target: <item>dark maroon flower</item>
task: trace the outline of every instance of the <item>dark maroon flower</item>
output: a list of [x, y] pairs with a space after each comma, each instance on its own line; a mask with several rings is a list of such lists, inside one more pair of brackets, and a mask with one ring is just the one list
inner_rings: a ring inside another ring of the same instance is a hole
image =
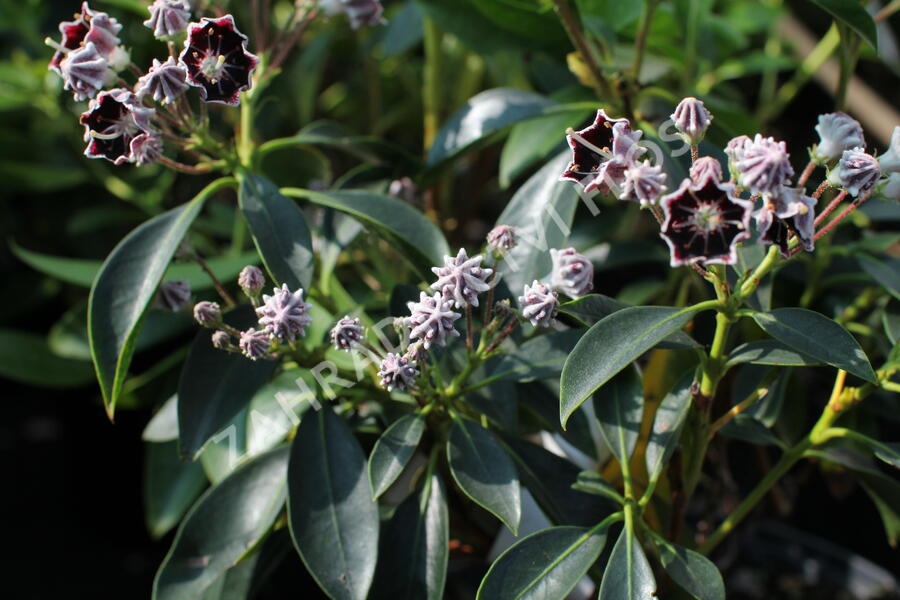
[[77, 49], [84, 43], [93, 42], [98, 53], [107, 60], [121, 41], [117, 36], [122, 27], [114, 18], [110, 18], [107, 13], [91, 10], [87, 2], [83, 2], [80, 13], [76, 14], [74, 21], [60, 23], [59, 30], [63, 36], [58, 45], [63, 49], [57, 50], [47, 67], [61, 74], [60, 65], [68, 52]]
[[755, 214], [757, 229], [760, 235], [760, 241], [764, 244], [778, 246], [780, 252], [786, 258], [790, 256], [789, 241], [792, 234], [796, 235], [801, 247], [806, 251], [814, 250], [815, 212], [816, 199], [801, 194], [797, 189], [784, 186], [775, 196], [763, 196], [763, 207]]
[[89, 143], [84, 154], [90, 158], [105, 158], [118, 165], [135, 160], [131, 142], [140, 135], [153, 132], [149, 122], [155, 110], [141, 106], [136, 96], [130, 91], [123, 88], [100, 92], [90, 103], [88, 111], [82, 114], [80, 121], [85, 127], [84, 141]]
[[[621, 179], [624, 179], [624, 171], [631, 165], [624, 162], [629, 158], [633, 161], [639, 152], [633, 152], [634, 156], [628, 157], [629, 149], [640, 136], [640, 132], [631, 132], [630, 125], [627, 119], [612, 119], [600, 108], [592, 125], [578, 131], [568, 133], [567, 140], [573, 154], [572, 160], [560, 178], [581, 184], [588, 191], [599, 189], [605, 192], [608, 188], [603, 180], [605, 175], [613, 176], [621, 169]], [[608, 164], [617, 157], [616, 168], [610, 169]]]
[[686, 178], [677, 190], [660, 199], [665, 216], [661, 234], [671, 249], [671, 266], [678, 266], [694, 262], [732, 264], [736, 261], [736, 243], [750, 238], [749, 221], [753, 206], [752, 202], [735, 197], [733, 185], [716, 181], [714, 177], [709, 176], [698, 182]]
[[234, 19], [230, 14], [219, 18], [204, 18], [198, 23], [191, 23], [188, 27], [188, 32], [185, 47], [179, 58], [188, 70], [187, 81], [190, 85], [201, 88], [201, 97], [204, 101], [235, 105], [240, 104], [239, 93], [250, 89], [252, 85], [251, 76], [259, 61], [257, 57], [247, 51], [247, 37], [236, 28]]

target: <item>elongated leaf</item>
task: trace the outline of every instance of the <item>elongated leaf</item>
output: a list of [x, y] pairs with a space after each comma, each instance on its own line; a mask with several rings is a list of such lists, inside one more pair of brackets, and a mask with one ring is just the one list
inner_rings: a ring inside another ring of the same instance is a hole
[[497, 88], [482, 92], [470, 99], [467, 103], [448, 119], [438, 134], [429, 152], [428, 165], [436, 165], [464, 151], [472, 145], [517, 122], [543, 115], [547, 108], [556, 105], [554, 101], [532, 92], [506, 88]]
[[691, 371], [681, 377], [674, 387], [663, 399], [657, 409], [652, 429], [645, 452], [645, 457], [649, 481], [654, 482], [659, 478], [666, 464], [677, 446], [682, 428], [690, 408], [692, 399], [691, 388], [695, 374]]
[[238, 469], [229, 477], [203, 494], [187, 515], [179, 529], [171, 549], [157, 572], [153, 587], [153, 600], [196, 600], [223, 573], [257, 544], [269, 529], [284, 504], [286, 487], [285, 478], [289, 448], [283, 446], [257, 458]]
[[875, 374], [868, 359], [856, 340], [846, 329], [831, 319], [813, 311], [799, 308], [780, 308], [767, 313], [754, 313], [753, 318], [761, 328], [774, 338], [804, 354], [871, 382], [875, 382]]
[[596, 531], [578, 527], [552, 527], [527, 536], [501, 554], [491, 566], [480, 585], [477, 595], [477, 600], [514, 599], [527, 600], [564, 599], [598, 558], [606, 542], [606, 530]]
[[499, 518], [512, 532], [516, 535], [521, 515], [520, 485], [515, 465], [507, 452], [493, 437], [490, 433], [479, 425], [469, 420], [459, 419], [454, 421], [447, 445], [448, 460], [452, 476], [461, 490], [475, 502]]
[[612, 500], [617, 503], [624, 505], [625, 500], [614, 487], [607, 482], [600, 474], [593, 471], [583, 471], [579, 473], [577, 481], [571, 488], [586, 493], [602, 496]]
[[660, 552], [660, 559], [668, 575], [696, 600], [725, 600], [726, 596], [724, 582], [718, 569], [711, 561], [700, 554], [677, 545], [655, 538]]
[[318, 205], [327, 206], [351, 216], [373, 229], [398, 248], [406, 259], [425, 277], [431, 278], [430, 266], [443, 264], [443, 256], [450, 254], [446, 240], [438, 227], [413, 207], [395, 198], [358, 190], [345, 191], [316, 192], [286, 189], [281, 191], [290, 196], [301, 196]]
[[900, 443], [881, 442], [857, 431], [852, 431], [847, 434], [848, 439], [859, 442], [868, 447], [877, 458], [894, 467], [900, 469]]
[[786, 448], [785, 443], [778, 438], [775, 434], [760, 421], [745, 412], [737, 415], [719, 430], [722, 435], [757, 445], [774, 445], [782, 448]]
[[199, 462], [182, 461], [175, 440], [162, 443], [147, 443], [145, 453], [144, 490], [145, 518], [148, 530], [154, 538], [160, 538], [179, 523], [182, 517], [207, 484], [207, 479]]
[[583, 332], [578, 330], [564, 330], [539, 336], [528, 341], [512, 352], [503, 356], [489, 376], [493, 379], [524, 382], [558, 377], [568, 354], [580, 338]]
[[644, 400], [642, 383], [634, 369], [626, 369], [593, 395], [594, 408], [600, 427], [600, 432], [607, 445], [620, 464], [628, 463], [636, 445], [642, 421]]
[[892, 295], [900, 301], [900, 262], [895, 259], [884, 261], [879, 260], [864, 254], [860, 254], [857, 259], [864, 271], [870, 275], [876, 282], [883, 286]]
[[598, 322], [585, 333], [569, 356], [562, 371], [560, 397], [560, 421], [564, 426], [571, 415], [586, 399], [615, 375], [647, 350], [680, 329], [692, 319], [698, 309], [691, 307], [682, 309], [648, 306], [627, 308], [616, 312]]
[[178, 436], [177, 396], [172, 394], [163, 404], [146, 425], [142, 433], [142, 439], [147, 442], [154, 442], [159, 443], [177, 440]]
[[878, 47], [876, 25], [872, 17], [866, 10], [864, 5], [854, 0], [810, 0], [830, 14], [837, 20], [849, 27], [877, 51]]
[[399, 419], [388, 428], [377, 441], [373, 449], [368, 462], [368, 475], [373, 499], [376, 499], [388, 489], [402, 472], [407, 463], [412, 457], [424, 431], [425, 425], [424, 419], [419, 415], [405, 415]]
[[576, 0], [576, 4], [583, 23], [589, 31], [602, 38], [608, 37], [609, 33], [619, 31], [637, 20], [642, 14], [644, 0], [635, 0], [624, 4], [611, 0]]
[[761, 340], [742, 344], [734, 349], [728, 357], [728, 365], [734, 365], [744, 363], [764, 365], [791, 366], [815, 366], [822, 362], [774, 340]]
[[651, 568], [638, 540], [630, 528], [626, 526], [622, 530], [609, 558], [602, 580], [599, 595], [599, 600], [656, 600], [656, 582]]
[[117, 399], [121, 392], [145, 311], [152, 301], [158, 286], [178, 246], [191, 224], [199, 213], [207, 197], [228, 183], [228, 180], [219, 180], [208, 186], [190, 202], [151, 219], [134, 230], [123, 239], [107, 258], [91, 290], [88, 309], [88, 327], [91, 350], [107, 413], [112, 419]]
[[[240, 354], [227, 353], [212, 347], [210, 330], [201, 330], [194, 340], [182, 370], [178, 386], [178, 418], [181, 453], [194, 458], [211, 437], [220, 431], [250, 402], [254, 395], [270, 377], [277, 365], [277, 361], [263, 359], [252, 361]], [[252, 307], [244, 306], [233, 311], [225, 316], [226, 322], [241, 330], [246, 329], [256, 322]]]
[[272, 182], [263, 177], [250, 174], [242, 178], [239, 199], [240, 206], [249, 226], [254, 242], [270, 273], [278, 284], [286, 283], [290, 289], [308, 288], [312, 280], [313, 270], [313, 256], [311, 236], [305, 217], [296, 202], [283, 196]]
[[288, 477], [289, 524], [294, 543], [304, 563], [321, 588], [333, 599], [362, 600], [366, 598], [373, 579], [378, 551], [379, 524], [377, 504], [372, 501], [366, 479], [366, 461], [361, 448], [344, 421], [326, 406], [317, 411], [306, 411], [292, 446]]
[[378, 564], [372, 597], [402, 600], [438, 600], [443, 597], [449, 554], [449, 521], [444, 482], [434, 474], [419, 493], [410, 495], [397, 509], [386, 528]]
[[45, 339], [31, 333], [7, 329], [0, 329], [0, 376], [29, 385], [40, 387], [65, 389], [87, 385], [95, 378], [90, 362], [62, 357], [52, 352]]
[[552, 265], [548, 249], [566, 247], [579, 197], [572, 183], [557, 180], [569, 162], [569, 153], [561, 153], [548, 162], [517, 191], [496, 222], [515, 227], [519, 244], [509, 252], [498, 270], [515, 298], [521, 294], [524, 286], [549, 275]]

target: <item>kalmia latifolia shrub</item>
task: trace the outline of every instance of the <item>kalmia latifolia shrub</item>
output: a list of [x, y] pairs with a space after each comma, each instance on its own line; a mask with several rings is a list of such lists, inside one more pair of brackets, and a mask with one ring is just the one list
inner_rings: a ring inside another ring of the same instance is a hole
[[[875, 215], [900, 199], [900, 126], [885, 150], [846, 112], [807, 113], [795, 131], [807, 131], [811, 146], [735, 119], [735, 90], [696, 48], [659, 69], [676, 3], [647, 0], [632, 17], [599, 36], [592, 2], [379, 2], [375, 0], [220, 1], [154, 0], [142, 25], [126, 12], [112, 16], [84, 2], [47, 42], [54, 50], [49, 66], [81, 111], [85, 156], [126, 169], [170, 169], [200, 190], [191, 200], [153, 214], [115, 246], [93, 280], [87, 311], [90, 350], [108, 416], [138, 388], [132, 362], [167, 311], [194, 321], [196, 338], [159, 368], [162, 407], [148, 426], [148, 522], [156, 536], [177, 528], [152, 588], [154, 599], [250, 597], [280, 565], [304, 570], [330, 598], [599, 598], [608, 600], [727, 597], [717, 551], [797, 462], [853, 473], [873, 501], [892, 545], [900, 534], [899, 445], [881, 434], [875, 414], [898, 414], [897, 234], [874, 228]], [[339, 114], [420, 121], [426, 153], [379, 119], [363, 136], [333, 123], [308, 123], [275, 137], [308, 79], [336, 76], [312, 65], [340, 45], [354, 46], [321, 102]], [[519, 54], [517, 38], [541, 39], [515, 76], [547, 94], [504, 87], [478, 92], [481, 81], [504, 80], [503, 63], [465, 48], [488, 42]], [[830, 4], [848, 78], [873, 17]], [[297, 188], [290, 169], [269, 166], [285, 150], [297, 160], [333, 160], [338, 173]], [[754, 443], [771, 463], [761, 477], [729, 464], [724, 449]], [[511, 130], [495, 182], [496, 153], [477, 151]], [[130, 56], [141, 32], [156, 55], [139, 65]], [[633, 39], [628, 67], [610, 58]], [[675, 95], [684, 80], [699, 98]], [[497, 219], [486, 199], [504, 197]], [[361, 77], [366, 95], [347, 96]], [[518, 186], [509, 202], [498, 187]]]

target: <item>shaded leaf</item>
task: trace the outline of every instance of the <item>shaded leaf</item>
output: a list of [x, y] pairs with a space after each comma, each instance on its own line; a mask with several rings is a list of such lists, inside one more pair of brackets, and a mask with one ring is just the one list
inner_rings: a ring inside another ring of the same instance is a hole
[[7, 329], [0, 329], [0, 375], [9, 379], [37, 387], [66, 389], [87, 385], [94, 380], [94, 371], [89, 361], [61, 357], [52, 352], [45, 339], [32, 333]]
[[625, 500], [614, 487], [605, 480], [600, 474], [593, 471], [583, 471], [579, 473], [577, 481], [571, 488], [586, 493], [602, 496], [621, 504], [625, 505]]
[[636, 445], [642, 422], [644, 403], [643, 387], [640, 378], [634, 369], [626, 369], [593, 395], [594, 408], [600, 428], [600, 432], [607, 445], [620, 464], [628, 464]]
[[518, 348], [503, 356], [489, 375], [490, 379], [524, 382], [558, 377], [568, 354], [580, 338], [583, 332], [579, 330], [565, 330], [552, 332], [538, 336], [527, 341]]
[[863, 270], [878, 283], [884, 287], [891, 295], [900, 300], [900, 263], [896, 259], [878, 260], [870, 256], [863, 254], [859, 254], [856, 258]]
[[421, 415], [416, 414], [403, 416], [392, 424], [379, 438], [374, 446], [368, 462], [368, 475], [373, 499], [376, 499], [388, 489], [400, 475], [408, 462], [412, 457], [425, 429], [425, 422]]
[[673, 544], [654, 536], [656, 542], [660, 552], [660, 559], [668, 575], [696, 600], [725, 600], [726, 596], [724, 583], [721, 574], [715, 565], [710, 560], [698, 553], [680, 546]]
[[760, 340], [742, 344], [733, 349], [728, 357], [728, 366], [744, 363], [764, 365], [791, 366], [816, 366], [822, 362], [774, 340]]
[[815, 4], [830, 14], [836, 19], [853, 30], [877, 52], [878, 48], [876, 24], [863, 5], [855, 0], [810, 0]]
[[651, 568], [638, 540], [627, 524], [623, 528], [609, 558], [600, 587], [599, 600], [655, 600], [656, 584]]
[[655, 482], [662, 473], [663, 469], [677, 446], [680, 436], [681, 430], [690, 409], [692, 397], [691, 389], [695, 373], [691, 370], [681, 377], [673, 388], [663, 399], [657, 409], [645, 452], [645, 457], [649, 482]]
[[201, 465], [197, 462], [181, 460], [177, 442], [173, 440], [161, 443], [148, 443], [145, 448], [144, 487], [145, 520], [148, 530], [154, 538], [160, 538], [179, 523], [182, 517], [207, 484], [207, 480]]

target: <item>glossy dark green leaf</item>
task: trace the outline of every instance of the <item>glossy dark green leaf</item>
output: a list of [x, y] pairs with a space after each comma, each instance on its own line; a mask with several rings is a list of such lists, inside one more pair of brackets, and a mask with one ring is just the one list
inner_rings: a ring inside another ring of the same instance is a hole
[[847, 439], [861, 443], [867, 447], [878, 458], [884, 462], [896, 468], [900, 469], [900, 443], [882, 442], [871, 437], [856, 431], [849, 431], [847, 434]]
[[[181, 451], [185, 456], [195, 457], [211, 437], [219, 432], [243, 408], [250, 402], [256, 392], [267, 382], [277, 365], [277, 360], [261, 360], [253, 361], [240, 354], [230, 353], [215, 349], [211, 342], [211, 330], [200, 330], [192, 344], [178, 384], [178, 417]], [[255, 314], [250, 306], [243, 306], [227, 314], [224, 320], [241, 331], [256, 323]]]
[[883, 286], [891, 295], [900, 300], [900, 261], [893, 259], [879, 260], [864, 254], [857, 256], [858, 261], [863, 270], [879, 284]]
[[259, 457], [238, 469], [226, 479], [203, 494], [191, 509], [180, 526], [171, 549], [157, 572], [153, 587], [153, 600], [195, 600], [223, 573], [233, 565], [262, 539], [283, 507], [286, 490], [286, 471], [288, 459], [288, 448], [284, 446]]
[[[501, 430], [507, 432], [514, 432], [518, 430], [519, 390], [517, 384], [511, 381], [499, 381], [475, 390], [465, 395], [465, 402], [470, 405]], [[481, 372], [476, 372], [475, 377], [479, 376]], [[479, 381], [476, 377], [472, 381]]]
[[890, 342], [895, 345], [900, 341], [900, 312], [897, 312], [896, 307], [896, 302], [894, 302], [885, 307], [882, 317], [882, 323], [886, 334]]
[[620, 463], [628, 463], [636, 445], [642, 422], [644, 402], [643, 386], [639, 377], [634, 369], [628, 368], [612, 379], [606, 386], [593, 394], [594, 409], [600, 428], [600, 432], [610, 450]]
[[443, 597], [449, 556], [449, 520], [444, 482], [434, 474], [418, 493], [410, 495], [396, 510], [384, 532], [372, 597], [402, 600], [438, 600]]
[[651, 568], [640, 543], [630, 528], [626, 526], [622, 530], [611, 554], [602, 578], [599, 595], [599, 600], [656, 600], [656, 582]]
[[246, 432], [246, 449], [248, 454], [253, 455], [263, 452], [283, 441], [316, 399], [317, 382], [309, 369], [291, 368], [281, 372], [256, 392], [247, 407]]
[[519, 0], [513, 3], [506, 0], [469, 0], [479, 11], [494, 23], [496, 27], [507, 30], [542, 47], [563, 47], [567, 40], [565, 33], [558, 19], [543, 0]]
[[725, 600], [726, 596], [724, 583], [721, 574], [715, 565], [710, 560], [698, 553], [655, 537], [660, 554], [660, 559], [666, 571], [670, 577], [696, 600]]
[[878, 48], [876, 25], [872, 17], [867, 11], [862, 3], [855, 0], [810, 0], [815, 4], [819, 6], [837, 20], [853, 30], [877, 52]]
[[477, 0], [415, 0], [427, 17], [440, 26], [441, 30], [453, 34], [466, 46], [478, 54], [485, 55], [511, 48], [531, 49], [533, 44], [509, 31], [499, 28], [496, 23], [483, 14], [476, 6]]
[[585, 27], [595, 35], [605, 38], [608, 32], [618, 32], [639, 19], [644, 8], [644, 0], [635, 0], [624, 4], [615, 0], [576, 0], [578, 12]]
[[400, 475], [408, 462], [412, 457], [424, 431], [425, 421], [419, 414], [403, 416], [392, 424], [379, 438], [374, 446], [368, 462], [368, 475], [373, 499], [376, 499], [388, 489]]
[[565, 526], [548, 528], [523, 538], [500, 555], [491, 566], [481, 583], [477, 596], [477, 600], [514, 599], [528, 600], [564, 599], [597, 560], [606, 542], [606, 530], [594, 531], [585, 528]]
[[579, 341], [566, 361], [561, 377], [560, 404], [560, 421], [564, 425], [573, 412], [593, 393], [629, 364], [658, 343], [684, 327], [696, 315], [697, 309], [690, 307], [681, 309], [666, 307], [647, 306], [623, 309], [612, 314], [593, 325]]
[[285, 194], [303, 197], [316, 204], [327, 206], [356, 218], [365, 225], [374, 229], [383, 237], [397, 247], [405, 258], [424, 276], [431, 278], [431, 266], [443, 264], [443, 256], [450, 254], [446, 240], [438, 227], [417, 210], [406, 203], [391, 197], [358, 190], [346, 191], [315, 192], [303, 190], [282, 190]]
[[366, 477], [366, 459], [359, 444], [344, 421], [326, 406], [317, 411], [307, 411], [300, 425], [292, 446], [288, 477], [289, 524], [294, 543], [306, 566], [321, 588], [332, 598], [338, 600], [365, 600], [372, 583], [378, 551], [379, 523], [377, 504], [372, 501]]
[[513, 351], [503, 357], [488, 376], [492, 379], [524, 382], [558, 377], [568, 354], [580, 338], [583, 332], [579, 330], [564, 330], [541, 335], [529, 340]]
[[775, 340], [760, 340], [741, 344], [732, 350], [728, 358], [728, 366], [744, 363], [763, 365], [790, 366], [814, 366], [822, 363], [821, 361], [804, 354]]
[[143, 317], [172, 258], [186, 232], [201, 210], [207, 197], [228, 183], [225, 179], [209, 185], [190, 202], [150, 219], [127, 235], [108, 256], [92, 287], [88, 307], [88, 328], [92, 354], [107, 413], [112, 419], [117, 399], [121, 393]]
[[94, 380], [94, 371], [89, 361], [66, 358], [53, 353], [45, 339], [32, 333], [7, 329], [0, 329], [0, 376], [29, 385], [40, 387], [65, 389], [87, 385]]
[[677, 446], [680, 436], [681, 430], [690, 409], [692, 397], [691, 389], [695, 374], [691, 371], [684, 374], [669, 393], [664, 397], [657, 409], [645, 452], [645, 457], [649, 482], [655, 482], [662, 473], [663, 469]]
[[159, 443], [178, 440], [177, 400], [177, 396], [172, 394], [163, 404], [146, 425], [142, 433], [142, 440], [149, 442], [154, 442]]
[[146, 444], [144, 472], [144, 491], [145, 519], [148, 530], [154, 538], [160, 538], [179, 523], [182, 517], [207, 484], [207, 479], [199, 462], [181, 460], [176, 440]]
[[473, 97], [446, 121], [429, 150], [428, 165], [436, 165], [464, 151], [476, 143], [481, 141], [509, 126], [524, 120], [541, 116], [550, 107], [557, 103], [537, 93], [507, 88], [497, 88], [482, 92]]
[[871, 382], [875, 382], [875, 374], [868, 359], [856, 340], [846, 329], [836, 322], [818, 313], [800, 308], [780, 308], [767, 313], [754, 313], [753, 318], [761, 328], [774, 338], [804, 354]]
[[552, 265], [549, 248], [564, 248], [567, 243], [579, 197], [572, 182], [562, 182], [557, 179], [568, 163], [570, 153], [562, 153], [551, 160], [524, 183], [514, 195], [496, 222], [515, 227], [519, 245], [507, 253], [506, 258], [498, 269], [513, 296], [518, 297], [526, 284], [530, 285], [536, 279], [541, 279], [550, 273]]
[[283, 196], [272, 182], [261, 176], [249, 174], [242, 177], [239, 198], [239, 205], [247, 221], [255, 244], [269, 272], [278, 284], [286, 283], [290, 289], [308, 288], [312, 281], [314, 261], [311, 236], [305, 217], [296, 202]]
[[752, 444], [759, 445], [771, 445], [783, 448], [786, 448], [785, 443], [778, 438], [774, 433], [761, 422], [748, 414], [741, 413], [736, 415], [718, 431], [720, 434]]
[[586, 493], [602, 496], [614, 501], [619, 504], [625, 504], [625, 500], [617, 490], [603, 478], [600, 474], [593, 471], [583, 471], [579, 473], [576, 483], [572, 485], [573, 489]]
[[512, 532], [516, 535], [521, 515], [520, 485], [515, 465], [507, 452], [494, 438], [489, 432], [474, 422], [464, 419], [456, 419], [453, 424], [447, 446], [447, 455], [451, 473], [459, 488], [476, 503], [499, 518]]

